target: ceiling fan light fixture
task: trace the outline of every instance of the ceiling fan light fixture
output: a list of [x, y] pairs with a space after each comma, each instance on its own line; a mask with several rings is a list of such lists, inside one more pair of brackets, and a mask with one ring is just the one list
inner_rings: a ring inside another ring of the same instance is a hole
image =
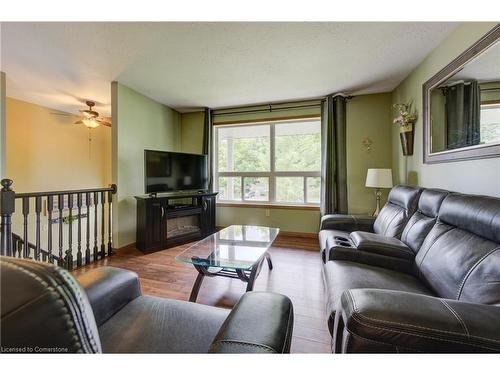
[[84, 118], [86, 119], [82, 119], [83, 124], [88, 128], [91, 129], [96, 128], [101, 125], [93, 118], [89, 118], [91, 119]]

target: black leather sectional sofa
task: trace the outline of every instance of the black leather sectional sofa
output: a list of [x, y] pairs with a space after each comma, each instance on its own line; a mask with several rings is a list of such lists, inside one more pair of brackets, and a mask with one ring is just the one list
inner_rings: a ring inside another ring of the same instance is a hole
[[386, 204], [376, 219], [367, 216], [327, 215], [322, 218], [319, 236], [327, 296], [328, 324], [332, 337], [332, 352], [337, 353], [364, 352], [500, 352], [500, 199], [491, 197], [467, 195], [440, 190], [399, 185], [391, 190]]
[[187, 302], [142, 295], [137, 275], [133, 272], [113, 267], [101, 267], [85, 273], [77, 280], [65, 270], [50, 264], [0, 256], [1, 296], [1, 344], [3, 353], [102, 353], [289, 353], [293, 326], [293, 306], [287, 297], [274, 293], [260, 292], [247, 292], [231, 311], [224, 309]]

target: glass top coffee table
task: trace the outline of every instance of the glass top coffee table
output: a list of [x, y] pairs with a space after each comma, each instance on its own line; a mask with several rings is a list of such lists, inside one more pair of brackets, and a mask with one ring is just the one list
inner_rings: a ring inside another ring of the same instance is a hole
[[279, 229], [260, 226], [232, 225], [203, 239], [190, 247], [176, 257], [177, 261], [193, 264], [199, 273], [192, 289], [189, 301], [195, 302], [202, 282], [205, 276], [211, 277], [219, 276], [239, 279], [247, 283], [247, 291], [252, 291], [256, 277], [260, 272], [264, 259], [266, 259], [270, 270], [273, 268], [271, 258], [268, 250], [279, 233]]

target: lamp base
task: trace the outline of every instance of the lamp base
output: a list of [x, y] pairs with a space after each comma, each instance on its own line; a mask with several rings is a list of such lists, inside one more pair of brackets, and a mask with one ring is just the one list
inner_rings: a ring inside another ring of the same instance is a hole
[[381, 192], [382, 191], [378, 188], [377, 188], [375, 193], [376, 197], [376, 208], [374, 212], [373, 211], [373, 216], [375, 217], [379, 215], [380, 211]]

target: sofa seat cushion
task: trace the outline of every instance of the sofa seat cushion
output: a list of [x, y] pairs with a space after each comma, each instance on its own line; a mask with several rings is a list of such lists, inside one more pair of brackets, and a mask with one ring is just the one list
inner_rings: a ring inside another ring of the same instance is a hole
[[319, 234], [320, 251], [323, 261], [325, 261], [325, 251], [327, 254], [330, 246], [331, 246], [332, 240], [339, 239], [344, 239], [349, 242], [349, 232], [345, 232], [345, 231], [325, 229], [320, 231]]
[[98, 329], [102, 344], [103, 353], [207, 353], [212, 342], [230, 311], [214, 307], [198, 304], [147, 296], [140, 296], [128, 304]]
[[393, 237], [388, 237], [366, 232], [357, 231], [350, 234], [350, 238], [353, 244], [357, 249], [359, 251], [363, 251], [370, 252], [386, 256], [405, 259], [413, 259], [414, 255], [413, 251], [408, 246], [398, 239]]
[[337, 306], [343, 292], [350, 289], [369, 288], [392, 290], [416, 293], [427, 295], [435, 295], [427, 288], [414, 276], [396, 271], [374, 266], [346, 261], [328, 261], [324, 267], [324, 275], [327, 297], [328, 326], [331, 334], [333, 333], [334, 322]]

